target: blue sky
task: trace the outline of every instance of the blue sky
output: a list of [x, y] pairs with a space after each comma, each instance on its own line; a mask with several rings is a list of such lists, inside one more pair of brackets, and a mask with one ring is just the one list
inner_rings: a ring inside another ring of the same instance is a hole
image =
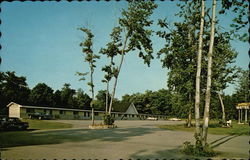
[[[44, 82], [55, 90], [61, 89], [64, 83], [70, 83], [72, 88], [76, 89], [81, 88], [89, 94], [89, 87], [86, 85], [87, 81], [78, 81], [79, 77], [75, 75], [76, 71], [83, 72], [88, 72], [88, 65], [84, 62], [82, 53], [79, 44], [83, 38], [83, 33], [76, 29], [83, 26], [89, 26], [95, 35], [94, 42], [94, 51], [97, 52], [109, 41], [109, 35], [113, 27], [117, 25], [120, 14], [121, 8], [126, 8], [127, 4], [125, 1], [121, 2], [94, 2], [10, 2], [5, 2], [1, 3], [1, 17], [2, 23], [0, 27], [2, 33], [1, 42], [2, 47], [1, 51], [2, 63], [0, 67], [1, 71], [15, 71], [18, 76], [26, 76], [29, 87], [33, 88], [37, 83]], [[156, 90], [167, 87], [167, 69], [162, 69], [160, 61], [155, 58], [151, 63], [151, 68], [144, 65], [142, 60], [138, 58], [137, 54], [131, 53], [126, 56], [123, 67], [120, 74], [116, 95], [119, 99], [123, 94], [130, 94], [147, 90]], [[151, 17], [156, 20], [167, 17], [170, 22], [174, 22], [178, 18], [173, 16], [177, 12], [177, 8], [174, 2], [167, 1], [165, 2], [157, 2], [159, 6]], [[235, 41], [231, 44], [239, 54], [236, 61], [236, 65], [246, 69], [249, 61], [248, 54], [249, 44]], [[106, 88], [102, 81], [104, 73], [100, 69], [107, 62], [104, 57], [98, 61], [95, 76], [96, 91]], [[155, 36], [152, 37], [155, 53], [164, 45], [163, 41]], [[231, 86], [225, 91], [229, 94], [233, 92], [233, 86]], [[228, 23], [225, 16], [222, 23]], [[157, 29], [154, 25], [153, 29]]]

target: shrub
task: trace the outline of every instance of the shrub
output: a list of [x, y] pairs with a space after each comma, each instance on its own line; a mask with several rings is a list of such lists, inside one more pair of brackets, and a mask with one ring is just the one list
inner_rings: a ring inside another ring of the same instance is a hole
[[207, 157], [215, 156], [216, 154], [208, 144], [207, 143], [204, 147], [199, 143], [195, 145], [192, 145], [191, 142], [186, 141], [186, 142], [183, 143], [183, 147], [181, 151], [185, 154], [190, 155], [196, 156]]
[[107, 114], [106, 113], [103, 117], [104, 123], [106, 125], [112, 125], [113, 124], [115, 120], [111, 115]]

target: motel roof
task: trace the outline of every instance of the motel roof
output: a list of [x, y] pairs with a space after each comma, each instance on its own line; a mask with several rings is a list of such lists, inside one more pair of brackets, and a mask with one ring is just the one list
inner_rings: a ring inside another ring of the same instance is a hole
[[[72, 111], [87, 112], [91, 112], [91, 110], [76, 109], [64, 108], [51, 107], [35, 106], [21, 105], [14, 102], [12, 102], [8, 104], [7, 107], [9, 107], [15, 104], [16, 105], [17, 105], [21, 108], [25, 108], [44, 109], [59, 110], [68, 111]], [[116, 112], [112, 112], [110, 113], [123, 114], [131, 114], [133, 113]], [[132, 104], [127, 108], [131, 108], [131, 107], [136, 110], [137, 114], [139, 113], [137, 111], [134, 105]], [[99, 111], [95, 110], [95, 112], [97, 112], [102, 113], [106, 111]], [[151, 115], [149, 114], [138, 114], [140, 115]], [[164, 115], [156, 115], [159, 116], [166, 116]]]

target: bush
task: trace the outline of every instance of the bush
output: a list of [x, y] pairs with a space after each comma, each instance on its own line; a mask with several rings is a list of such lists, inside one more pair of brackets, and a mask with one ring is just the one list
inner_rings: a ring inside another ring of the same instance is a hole
[[187, 141], [183, 143], [183, 147], [181, 151], [185, 154], [190, 155], [196, 156], [207, 157], [215, 156], [216, 154], [208, 144], [206, 144], [203, 148], [201, 144], [194, 145], [190, 144], [192, 143]]
[[115, 120], [111, 115], [107, 114], [106, 113], [103, 117], [104, 123], [106, 125], [113, 125]]

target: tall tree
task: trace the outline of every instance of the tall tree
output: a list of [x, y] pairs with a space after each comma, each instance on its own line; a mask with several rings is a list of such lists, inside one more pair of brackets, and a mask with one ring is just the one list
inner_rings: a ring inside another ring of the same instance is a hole
[[249, 69], [245, 70], [242, 70], [241, 68], [240, 74], [238, 78], [238, 82], [237, 84], [236, 91], [235, 96], [236, 94], [238, 101], [237, 99], [237, 103], [244, 102], [249, 102], [250, 100], [250, 92], [249, 88], [250, 80], [250, 74]]
[[[152, 2], [148, 1], [133, 1], [135, 0], [129, 2], [127, 11], [123, 9], [122, 14], [122, 18], [119, 19], [119, 24], [121, 28], [125, 31], [124, 36], [124, 41], [119, 52], [121, 56], [120, 62], [116, 69], [116, 71], [114, 74], [115, 80], [114, 85], [112, 91], [111, 99], [109, 107], [109, 115], [111, 112], [112, 104], [114, 99], [118, 80], [118, 77], [121, 70], [124, 59], [125, 54], [137, 49], [139, 50], [139, 57], [143, 58], [145, 63], [149, 65], [150, 61], [153, 57], [152, 55], [153, 51], [152, 44], [150, 38], [152, 31], [152, 30], [146, 27], [150, 27], [153, 22], [153, 21], [149, 19], [157, 5]], [[143, 53], [143, 49], [145, 53], [146, 51], [146, 54]]]
[[203, 0], [201, 2], [201, 13], [200, 24], [199, 41], [198, 49], [197, 62], [197, 68], [196, 77], [195, 94], [195, 130], [196, 146], [200, 145], [201, 140], [200, 121], [200, 89], [201, 65], [202, 56], [203, 46], [203, 31], [204, 25], [205, 7], [205, 1]]
[[106, 74], [104, 76], [104, 80], [101, 81], [106, 83], [106, 106], [105, 110], [107, 114], [108, 113], [109, 101], [110, 103], [109, 95], [110, 97], [109, 90], [109, 85], [111, 80], [117, 72], [117, 68], [115, 66], [114, 59], [117, 54], [119, 54], [120, 51], [119, 48], [120, 47], [122, 46], [121, 39], [121, 35], [122, 29], [119, 27], [114, 27], [112, 32], [110, 35], [112, 42], [109, 42], [106, 46], [108, 47], [106, 48], [101, 48], [100, 53], [101, 53], [108, 56], [109, 60], [110, 60], [109, 65], [104, 66], [102, 69]]
[[[173, 92], [173, 98], [179, 100], [177, 101], [173, 100], [174, 105], [179, 106], [183, 106], [182, 108], [187, 109], [188, 117], [187, 126], [190, 127], [194, 103], [193, 101], [195, 93], [195, 88], [194, 90], [195, 82], [195, 65], [197, 48], [198, 48], [196, 41], [198, 40], [197, 30], [200, 28], [197, 22], [202, 17], [201, 25], [203, 30], [204, 21], [204, 5], [203, 8], [203, 15], [200, 17], [200, 5], [199, 1], [185, 1], [185, 5], [178, 4], [181, 10], [177, 15], [182, 18], [184, 18], [182, 22], [178, 22], [174, 23], [174, 29], [170, 28], [171, 23], [167, 24], [166, 19], [162, 20], [159, 20], [158, 25], [159, 23], [160, 27], [168, 29], [170, 31], [158, 31], [157, 34], [161, 37], [165, 39], [167, 43], [166, 43], [164, 48], [159, 51], [158, 55], [165, 54], [165, 56], [162, 60], [163, 64], [163, 67], [170, 69], [168, 81], [168, 86]], [[200, 39], [202, 38], [203, 32], [201, 29]], [[202, 51], [201, 47], [200, 54]]]
[[64, 106], [64, 105], [61, 98], [61, 91], [60, 90], [56, 90], [53, 95], [53, 100], [54, 104], [52, 105], [55, 107], [59, 107], [59, 108]]
[[11, 102], [14, 102], [22, 104], [29, 104], [28, 99], [30, 92], [30, 90], [26, 82], [26, 78], [22, 76], [18, 76], [13, 72], [8, 71], [6, 72], [0, 72], [0, 108], [1, 114], [7, 114], [6, 105]]
[[31, 91], [29, 98], [29, 102], [30, 101], [32, 105], [43, 106], [51, 106], [53, 103], [53, 89], [44, 83], [38, 83]]
[[227, 88], [229, 83], [233, 84], [238, 76], [238, 73], [237, 75], [239, 69], [234, 65], [231, 63], [234, 63], [236, 58], [238, 54], [232, 48], [230, 44], [230, 42], [226, 35], [225, 34], [227, 33], [219, 33], [219, 28], [216, 28], [217, 32], [215, 36], [215, 41], [213, 59], [213, 65], [214, 67], [212, 68], [213, 76], [212, 88], [211, 92], [215, 92], [215, 96], [217, 93], [220, 102], [222, 114], [222, 121], [225, 121], [226, 116], [225, 113], [225, 108], [223, 100], [223, 90]]
[[76, 108], [77, 106], [77, 102], [75, 97], [76, 93], [76, 91], [75, 90], [70, 88], [70, 84], [69, 83], [65, 83], [63, 86], [62, 90], [61, 91], [61, 98], [62, 106], [65, 107], [72, 108]]
[[92, 109], [90, 108], [91, 98], [89, 97], [90, 96], [85, 93], [84, 92], [82, 89], [78, 89], [76, 93], [77, 105], [79, 109]]
[[[80, 44], [80, 47], [82, 47], [82, 51], [85, 55], [85, 63], [86, 61], [89, 65], [90, 73], [90, 82], [88, 82], [88, 84], [90, 87], [92, 101], [90, 105], [92, 109], [92, 125], [94, 125], [94, 108], [93, 104], [94, 100], [94, 89], [93, 76], [94, 70], [96, 66], [95, 65], [96, 59], [98, 59], [101, 57], [95, 54], [94, 53], [92, 48], [93, 44], [93, 40], [94, 36], [90, 30], [86, 28], [81, 28], [79, 29], [87, 35], [87, 39], [86, 37], [83, 43], [82, 41]], [[83, 73], [77, 72], [78, 75], [82, 77], [80, 80], [85, 80], [85, 76], [89, 73]]]
[[210, 102], [211, 94], [211, 90], [212, 72], [212, 57], [214, 46], [214, 42], [215, 28], [216, 6], [216, 0], [213, 0], [212, 9], [211, 29], [210, 34], [210, 38], [209, 49], [208, 56], [207, 79], [206, 94], [205, 105], [203, 121], [202, 138], [202, 145], [204, 148], [207, 143], [207, 135], [208, 131], [209, 115]]

